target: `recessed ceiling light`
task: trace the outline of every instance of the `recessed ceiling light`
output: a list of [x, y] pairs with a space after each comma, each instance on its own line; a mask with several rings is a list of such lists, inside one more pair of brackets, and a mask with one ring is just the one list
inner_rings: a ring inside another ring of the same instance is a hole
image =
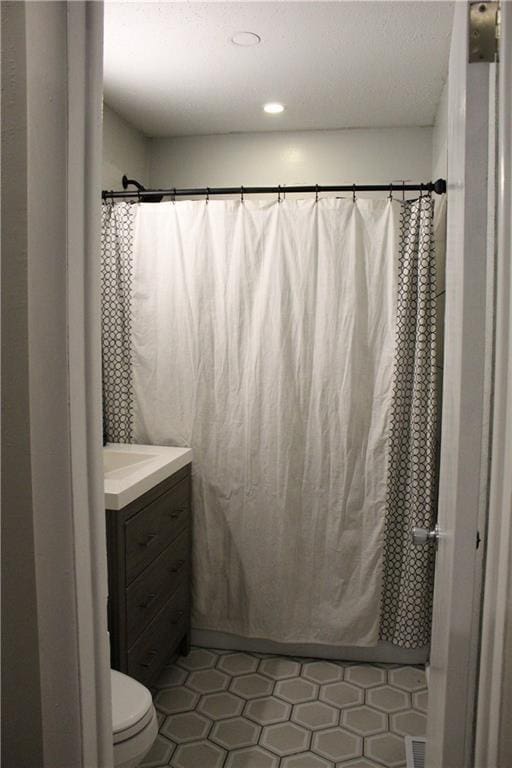
[[261, 37], [255, 33], [243, 31], [234, 34], [231, 40], [233, 44], [244, 47], [248, 47], [258, 45], [261, 41]]
[[278, 114], [284, 112], [284, 107], [281, 103], [273, 102], [264, 104], [263, 108], [266, 113], [273, 114]]

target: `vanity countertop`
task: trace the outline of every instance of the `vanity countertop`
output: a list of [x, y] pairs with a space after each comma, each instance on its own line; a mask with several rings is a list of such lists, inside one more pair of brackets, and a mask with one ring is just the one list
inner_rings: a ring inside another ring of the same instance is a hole
[[113, 510], [121, 509], [192, 461], [192, 452], [190, 448], [163, 446], [127, 444], [113, 444], [109, 443], [103, 448], [104, 472], [104, 488], [105, 508]]

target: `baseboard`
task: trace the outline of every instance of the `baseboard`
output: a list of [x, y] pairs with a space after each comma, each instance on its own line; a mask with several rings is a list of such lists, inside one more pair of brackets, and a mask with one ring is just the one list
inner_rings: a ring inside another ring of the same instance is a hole
[[428, 657], [428, 646], [417, 649], [408, 649], [400, 648], [386, 642], [380, 642], [376, 645], [371, 647], [359, 647], [331, 646], [319, 644], [298, 644], [280, 643], [268, 640], [245, 638], [232, 634], [208, 630], [192, 630], [191, 635], [192, 644], [198, 646], [229, 650], [238, 650], [251, 652], [341, 660], [365, 662], [405, 664], [424, 664]]

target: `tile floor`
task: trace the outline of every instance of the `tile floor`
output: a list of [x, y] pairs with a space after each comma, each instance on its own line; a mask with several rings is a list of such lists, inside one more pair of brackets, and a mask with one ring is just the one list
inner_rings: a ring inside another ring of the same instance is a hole
[[405, 765], [404, 735], [425, 735], [427, 692], [424, 672], [421, 667], [333, 662], [196, 648], [186, 657], [179, 657], [162, 675], [154, 695], [160, 723], [159, 735], [151, 751], [142, 764], [143, 768], [170, 766], [177, 768], [401, 768]]

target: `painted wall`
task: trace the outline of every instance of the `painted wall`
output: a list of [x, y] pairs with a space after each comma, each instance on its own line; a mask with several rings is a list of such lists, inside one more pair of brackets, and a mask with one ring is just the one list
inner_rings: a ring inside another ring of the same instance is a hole
[[124, 174], [136, 179], [145, 186], [149, 186], [149, 162], [150, 140], [107, 105], [104, 102], [103, 113], [103, 171], [102, 188], [108, 190], [121, 189], [121, 179]]
[[1, 4], [2, 87], [1, 92], [1, 150], [2, 158], [1, 179], [2, 319], [2, 483], [1, 572], [2, 632], [1, 664], [2, 668], [2, 764], [16, 766], [42, 766], [43, 741], [40, 661], [35, 561], [35, 537], [33, 520], [30, 428], [29, 355], [27, 189], [22, 180], [27, 178], [26, 49], [25, 24], [25, 8], [23, 3]]
[[446, 178], [447, 173], [448, 111], [448, 82], [446, 82], [443, 88], [436, 114], [432, 138], [432, 175], [434, 179], [441, 178]]
[[[446, 214], [447, 196], [436, 199], [434, 222], [437, 290], [436, 307], [438, 339], [436, 364], [438, 371], [438, 390], [440, 394], [442, 386], [442, 376], [444, 361], [444, 334], [445, 292], [446, 252]], [[447, 178], [448, 164], [448, 85], [446, 81], [441, 95], [435, 119], [432, 137], [432, 179]]]
[[426, 180], [430, 178], [432, 163], [432, 127], [420, 128], [366, 129], [319, 131], [230, 134], [151, 140], [150, 182], [153, 187], [203, 187], [207, 186], [258, 185], [328, 184], [357, 182], [384, 183], [399, 179]]

